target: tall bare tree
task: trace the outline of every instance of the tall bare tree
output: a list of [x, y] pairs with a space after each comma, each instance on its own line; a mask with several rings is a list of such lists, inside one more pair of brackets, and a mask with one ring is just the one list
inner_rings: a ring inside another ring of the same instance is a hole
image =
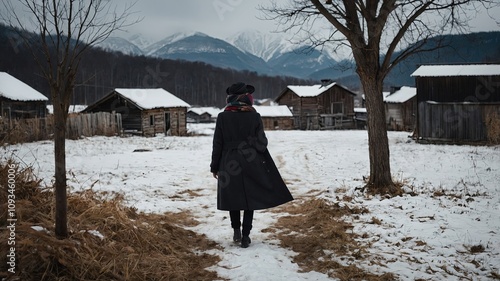
[[[138, 21], [128, 22], [133, 4], [119, 10], [108, 0], [10, 0], [3, 3], [8, 15], [3, 15], [11, 26], [19, 29], [19, 34], [26, 46], [32, 53], [44, 77], [50, 85], [50, 92], [53, 104], [54, 120], [55, 189], [55, 233], [58, 238], [68, 238], [67, 207], [67, 188], [65, 143], [66, 129], [66, 121], [75, 83], [75, 79], [83, 54], [92, 46], [109, 37], [113, 32]], [[30, 36], [30, 32], [37, 34], [37, 36]], [[20, 4], [22, 5], [22, 10], [18, 9]], [[26, 22], [26, 15], [30, 20]]]
[[[476, 11], [498, 5], [498, 1], [458, 0], [349, 0], [336, 1], [327, 0], [323, 3], [318, 0], [293, 0], [279, 6], [274, 0], [268, 7], [261, 7], [266, 19], [276, 20], [284, 27], [283, 31], [296, 30], [299, 35], [302, 30], [306, 32], [307, 38], [313, 47], [330, 45], [337, 50], [342, 46], [350, 48], [365, 96], [368, 116], [368, 130], [370, 173], [367, 189], [370, 193], [398, 195], [402, 192], [394, 183], [391, 176], [390, 160], [385, 111], [382, 93], [384, 79], [394, 66], [409, 56], [421, 52], [430, 51], [425, 44], [431, 37], [453, 30], [466, 31], [468, 21], [475, 16]], [[320, 32], [313, 32], [314, 26], [324, 22], [331, 30], [322, 37]]]

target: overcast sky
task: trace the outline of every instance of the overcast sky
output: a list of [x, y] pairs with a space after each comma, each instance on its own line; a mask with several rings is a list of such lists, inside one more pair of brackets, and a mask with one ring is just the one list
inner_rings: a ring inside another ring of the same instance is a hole
[[[190, 30], [199, 31], [218, 38], [226, 38], [231, 35], [235, 34], [244, 30], [255, 29], [268, 32], [277, 29], [276, 21], [258, 19], [263, 17], [262, 11], [257, 10], [258, 5], [268, 5], [269, 0], [249, 0], [245, 1], [241, 0], [139, 0], [132, 9], [145, 18], [142, 21], [129, 29], [131, 33], [138, 32], [145, 34], [156, 39], [162, 39], [168, 35], [180, 30]], [[500, 20], [500, 7], [493, 11], [489, 11], [490, 16], [484, 12], [475, 19], [471, 24], [475, 31], [489, 31], [500, 30], [500, 26], [490, 17], [493, 16]], [[122, 0], [110, 0], [114, 4], [122, 5], [126, 1]]]
[[[244, 30], [251, 30], [256, 29], [264, 31], [270, 31], [276, 29], [275, 22], [267, 20], [259, 20], [257, 17], [263, 13], [257, 9], [259, 4], [267, 3], [270, 1], [262, 0], [190, 0], [139, 0], [132, 9], [139, 15], [143, 17], [142, 21], [129, 28], [130, 33], [139, 32], [156, 39], [162, 39], [168, 35], [180, 31], [197, 31], [205, 33], [211, 36], [224, 39], [231, 35], [235, 34]], [[123, 0], [110, 0], [122, 6]]]
[[[154, 40], [160, 40], [178, 31], [199, 31], [218, 38], [224, 39], [229, 36], [245, 30], [257, 30], [269, 32], [277, 29], [276, 21], [258, 19], [263, 17], [262, 11], [257, 10], [258, 5], [269, 5], [270, 0], [150, 0], [104, 0], [110, 1], [109, 5], [118, 7], [118, 11], [127, 4], [137, 2], [132, 9], [135, 13], [131, 16], [144, 18], [141, 22], [127, 28], [128, 33], [120, 36], [125, 37], [140, 33]], [[491, 17], [500, 18], [500, 7], [495, 10], [488, 11], [489, 15], [485, 11], [470, 23], [474, 31], [499, 31], [500, 27]], [[19, 5], [19, 0], [14, 0], [15, 5]], [[277, 1], [282, 4], [285, 0]]]

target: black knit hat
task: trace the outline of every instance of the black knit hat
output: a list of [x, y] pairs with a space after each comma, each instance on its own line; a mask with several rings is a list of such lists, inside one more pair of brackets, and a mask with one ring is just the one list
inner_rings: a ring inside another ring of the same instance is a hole
[[226, 93], [229, 95], [236, 95], [249, 93], [253, 93], [255, 90], [254, 86], [245, 84], [246, 83], [241, 82], [237, 82], [226, 89]]

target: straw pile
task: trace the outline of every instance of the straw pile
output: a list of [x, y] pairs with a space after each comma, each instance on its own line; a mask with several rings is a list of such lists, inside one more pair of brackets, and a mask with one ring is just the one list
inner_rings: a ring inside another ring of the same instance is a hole
[[[360, 236], [352, 231], [353, 226], [344, 219], [349, 216], [354, 216], [369, 212], [363, 208], [350, 208], [346, 205], [337, 203], [333, 204], [326, 200], [313, 197], [299, 199], [293, 204], [287, 204], [277, 210], [279, 212], [285, 212], [291, 214], [281, 217], [272, 228], [265, 229], [264, 232], [270, 232], [274, 238], [279, 239], [281, 246], [289, 248], [298, 254], [292, 259], [305, 271], [315, 271], [324, 273], [339, 280], [354, 281], [358, 280], [377, 281], [396, 280], [392, 274], [377, 275], [358, 268], [355, 264], [366, 258], [366, 246], [361, 245], [356, 239]], [[338, 262], [339, 258], [343, 261]]]
[[[122, 197], [115, 194], [98, 194], [90, 190], [80, 193], [68, 194], [68, 219], [70, 235], [69, 239], [59, 240], [54, 235], [53, 194], [50, 189], [43, 189], [29, 168], [25, 169], [16, 168], [16, 214], [17, 220], [15, 232], [16, 266], [16, 274], [7, 271], [7, 259], [5, 255], [0, 256], [0, 277], [9, 280], [210, 280], [219, 279], [215, 273], [205, 269], [214, 265], [221, 260], [217, 256], [206, 254], [207, 250], [217, 248], [216, 244], [203, 236], [177, 226], [185, 221], [192, 224], [192, 220], [188, 214], [163, 215], [138, 213], [135, 209], [124, 206]], [[0, 216], [0, 228], [5, 229], [7, 217], [7, 172], [10, 162], [0, 164], [0, 198], [2, 206]], [[0, 241], [7, 241], [9, 231], [1, 230]], [[1, 243], [1, 252], [5, 254], [10, 246], [5, 243]]]

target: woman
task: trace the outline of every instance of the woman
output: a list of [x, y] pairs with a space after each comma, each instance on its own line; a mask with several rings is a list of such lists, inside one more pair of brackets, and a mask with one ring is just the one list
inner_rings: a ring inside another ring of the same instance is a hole
[[[227, 88], [227, 104], [223, 112], [218, 115], [214, 134], [211, 166], [211, 171], [218, 182], [217, 206], [218, 210], [225, 210], [230, 212], [231, 225], [234, 230], [233, 241], [240, 242], [243, 248], [248, 247], [251, 242], [249, 235], [252, 228], [254, 210], [267, 209], [294, 200], [281, 177], [267, 148], [268, 141], [264, 132], [263, 125], [260, 115], [253, 107], [253, 99], [252, 94], [255, 88], [240, 81]], [[242, 224], [240, 220], [240, 210], [244, 211]]]

